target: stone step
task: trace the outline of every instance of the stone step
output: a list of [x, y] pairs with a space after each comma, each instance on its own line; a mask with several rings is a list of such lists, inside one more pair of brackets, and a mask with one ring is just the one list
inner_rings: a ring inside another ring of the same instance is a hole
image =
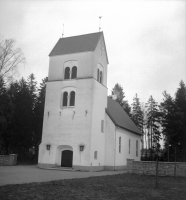
[[73, 168], [63, 167], [56, 167], [58, 166], [54, 167], [50, 168], [50, 169], [64, 171], [74, 171], [74, 169]]

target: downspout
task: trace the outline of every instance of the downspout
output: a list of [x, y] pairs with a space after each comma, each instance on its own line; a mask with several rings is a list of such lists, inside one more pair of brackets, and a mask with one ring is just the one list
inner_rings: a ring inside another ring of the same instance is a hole
[[114, 171], [116, 171], [116, 131], [117, 127], [115, 125], [115, 139], [114, 137], [115, 141], [114, 152]]

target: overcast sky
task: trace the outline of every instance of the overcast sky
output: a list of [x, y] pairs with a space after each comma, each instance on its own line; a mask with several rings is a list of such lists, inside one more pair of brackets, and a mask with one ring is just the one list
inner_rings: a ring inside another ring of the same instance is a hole
[[24, 53], [26, 60], [26, 65], [19, 67], [19, 78], [23, 77], [27, 78], [33, 72], [39, 82], [48, 75], [49, 59], [48, 55], [62, 34], [63, 25], [64, 23], [64, 37], [72, 36], [91, 33], [99, 31], [99, 16], [102, 16], [101, 27], [104, 34], [109, 62], [108, 69], [108, 79], [107, 83], [109, 95], [115, 84], [118, 83], [124, 88], [126, 99], [131, 104], [136, 92], [142, 102], [147, 102], [151, 94], [157, 102], [161, 102], [163, 97], [162, 92], [165, 90], [173, 96], [182, 79], [186, 84], [186, 1], [160, 1], [150, 0], [138, 1], [110, 0], [100, 1], [60, 0], [34, 0], [0, 0], [0, 35], [6, 39], [11, 38], [15, 39], [17, 46], [21, 48]]

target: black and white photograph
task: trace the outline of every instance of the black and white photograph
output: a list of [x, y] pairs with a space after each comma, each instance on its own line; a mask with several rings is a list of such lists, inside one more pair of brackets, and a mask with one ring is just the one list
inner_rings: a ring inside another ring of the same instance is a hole
[[141, 200], [159, 199], [166, 200], [186, 200], [186, 1], [181, 0], [56, 0], [0, 0], [0, 200], [41, 200], [74, 199], [81, 200], [85, 199], [108, 200], [112, 199]]

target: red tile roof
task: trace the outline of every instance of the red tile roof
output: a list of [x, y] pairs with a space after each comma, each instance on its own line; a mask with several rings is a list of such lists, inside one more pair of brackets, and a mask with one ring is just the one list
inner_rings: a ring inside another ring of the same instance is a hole
[[53, 56], [67, 54], [75, 53], [80, 52], [90, 51], [94, 51], [98, 43], [100, 38], [103, 33], [104, 32], [98, 32], [94, 33], [83, 35], [76, 36], [63, 38], [60, 38], [57, 43], [54, 47], [49, 55], [49, 56]]
[[119, 103], [112, 99], [113, 98], [108, 97], [107, 100], [107, 105], [106, 112], [107, 114], [116, 126], [117, 126], [130, 131], [139, 135], [143, 134], [141, 132], [134, 123], [124, 110], [120, 105]]

